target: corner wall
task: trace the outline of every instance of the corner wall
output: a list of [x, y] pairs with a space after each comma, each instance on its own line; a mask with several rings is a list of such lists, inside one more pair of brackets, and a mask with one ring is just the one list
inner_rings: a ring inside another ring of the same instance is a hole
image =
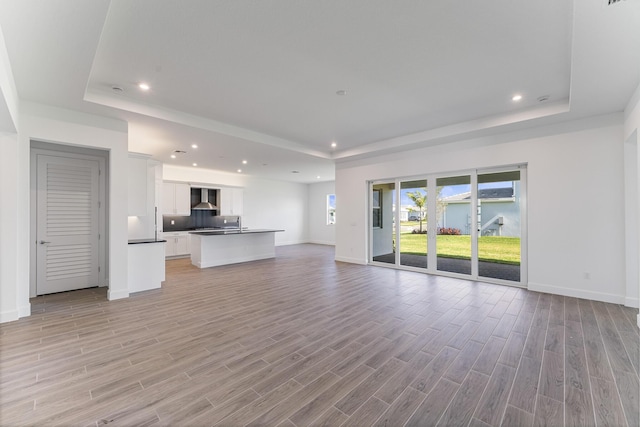
[[[331, 194], [335, 194], [335, 181], [325, 182], [308, 184], [309, 198], [309, 216], [308, 229], [309, 243], [328, 245], [335, 245], [335, 224], [331, 225], [327, 224], [327, 195]], [[336, 200], [336, 222], [340, 220], [339, 208], [338, 206], [340, 201]]]
[[[634, 287], [636, 292], [635, 296], [637, 300], [640, 296], [640, 272], [637, 271], [640, 264], [640, 219], [637, 217], [640, 212], [640, 150], [638, 146], [640, 145], [640, 85], [638, 85], [627, 106], [624, 113], [624, 133], [626, 153], [632, 155], [635, 151], [635, 158], [630, 162], [625, 158], [626, 164], [625, 174], [627, 187], [625, 191], [628, 193], [634, 192], [635, 200], [635, 206], [627, 206], [628, 222], [635, 223], [636, 228], [635, 231], [631, 230], [626, 233], [627, 241], [627, 246], [632, 247], [632, 253], [627, 254], [627, 276], [632, 278], [637, 283], [627, 283], [630, 295]], [[637, 315], [637, 323], [640, 328], [640, 314]], [[634, 255], [633, 250], [636, 251]]]
[[620, 113], [455, 143], [337, 164], [336, 169], [336, 193], [340, 201], [341, 219], [336, 228], [336, 260], [366, 263], [367, 219], [366, 180], [419, 176], [428, 173], [449, 172], [524, 163], [528, 164], [528, 287], [533, 290], [623, 304], [626, 300], [624, 229], [623, 117]]
[[29, 247], [31, 239], [29, 229], [30, 197], [30, 141], [35, 140], [109, 151], [108, 214], [107, 226], [108, 230], [108, 269], [107, 278], [109, 285], [108, 296], [110, 300], [125, 298], [129, 295], [127, 273], [128, 264], [127, 253], [128, 238], [127, 233], [128, 186], [127, 179], [128, 162], [127, 123], [120, 121], [37, 104], [22, 104], [20, 113], [21, 125], [18, 141], [19, 151], [18, 156], [17, 187], [18, 232], [16, 246], [18, 250], [18, 286], [21, 304], [28, 304], [29, 278]]

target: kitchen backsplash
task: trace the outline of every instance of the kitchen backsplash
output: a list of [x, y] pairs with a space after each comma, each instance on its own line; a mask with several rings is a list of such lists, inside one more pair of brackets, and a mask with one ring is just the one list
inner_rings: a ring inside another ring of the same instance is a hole
[[211, 228], [215, 227], [214, 219], [216, 218], [215, 211], [197, 210], [191, 210], [191, 216], [163, 216], [163, 231], [179, 231], [200, 228]]
[[[207, 211], [191, 210], [191, 216], [163, 216], [163, 231], [181, 231], [202, 228], [239, 228], [241, 225], [239, 216], [221, 216], [213, 215], [213, 211]], [[170, 224], [173, 219], [174, 224]]]

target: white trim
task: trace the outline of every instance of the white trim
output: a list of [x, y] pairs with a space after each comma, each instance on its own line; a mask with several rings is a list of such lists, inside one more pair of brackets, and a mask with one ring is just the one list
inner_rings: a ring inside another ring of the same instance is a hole
[[638, 298], [626, 297], [625, 300], [624, 305], [628, 307], [636, 308], [640, 308], [640, 299]]
[[565, 296], [617, 304], [625, 304], [625, 296], [613, 294], [608, 293], [569, 288], [559, 286], [533, 283], [529, 282], [528, 290]]
[[305, 243], [314, 244], [330, 246], [335, 246], [335, 242], [327, 241], [311, 240]]
[[344, 257], [336, 256], [334, 260], [339, 262], [343, 262], [361, 265], [367, 265], [367, 261], [355, 258], [348, 257]]
[[18, 307], [18, 313], [20, 317], [27, 317], [31, 315], [31, 304], [29, 303], [25, 305], [23, 305]]
[[20, 318], [19, 311], [20, 310], [12, 310], [10, 311], [0, 312], [0, 323], [4, 323], [18, 320]]
[[126, 292], [125, 290], [112, 291], [110, 288], [107, 294], [107, 299], [110, 301], [121, 299], [128, 298], [130, 294], [127, 288]]

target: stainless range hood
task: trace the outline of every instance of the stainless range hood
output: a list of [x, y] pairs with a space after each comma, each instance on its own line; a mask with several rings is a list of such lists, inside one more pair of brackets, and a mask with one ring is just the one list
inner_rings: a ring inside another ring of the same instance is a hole
[[208, 195], [209, 190], [205, 188], [199, 190], [201, 190], [201, 202], [194, 207], [190, 209], [197, 210], [217, 210], [217, 207], [208, 201], [209, 193]]

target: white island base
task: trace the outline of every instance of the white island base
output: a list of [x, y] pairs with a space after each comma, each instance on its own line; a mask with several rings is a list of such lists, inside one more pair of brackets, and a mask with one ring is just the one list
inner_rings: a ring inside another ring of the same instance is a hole
[[283, 230], [245, 230], [232, 232], [205, 232], [191, 233], [191, 263], [200, 268], [204, 268], [271, 258], [275, 258], [275, 232]]

